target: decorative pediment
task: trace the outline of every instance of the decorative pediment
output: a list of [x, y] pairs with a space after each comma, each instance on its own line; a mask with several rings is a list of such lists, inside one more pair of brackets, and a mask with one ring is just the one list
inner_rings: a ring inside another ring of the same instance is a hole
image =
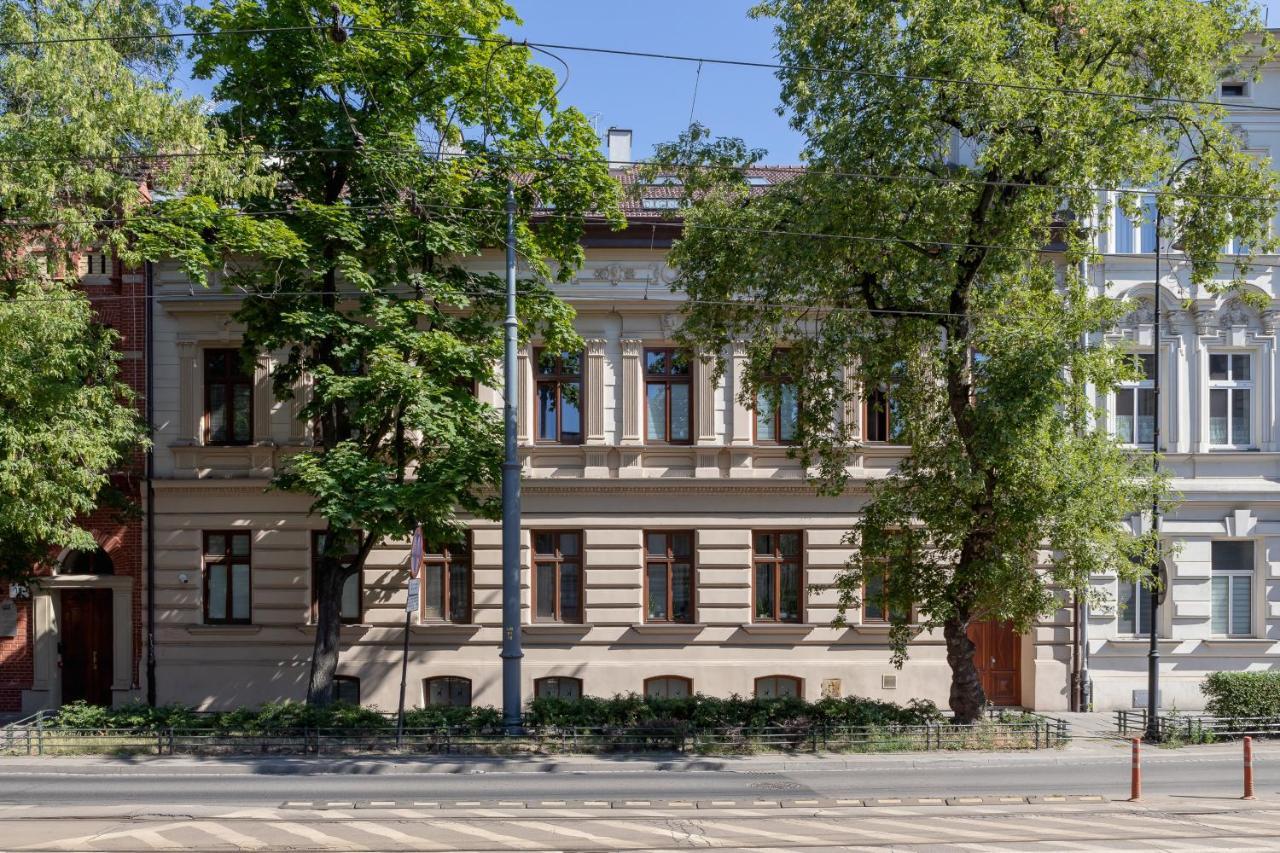
[[1256, 313], [1238, 299], [1233, 298], [1226, 301], [1217, 311], [1219, 329], [1228, 330], [1239, 328], [1251, 328], [1257, 325]]

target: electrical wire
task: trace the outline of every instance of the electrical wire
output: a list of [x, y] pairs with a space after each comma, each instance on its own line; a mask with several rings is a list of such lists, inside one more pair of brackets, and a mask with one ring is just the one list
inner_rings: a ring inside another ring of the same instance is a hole
[[[1228, 193], [1184, 192], [1168, 189], [1095, 185], [1044, 184], [963, 176], [895, 174], [807, 168], [793, 165], [750, 165], [738, 167], [745, 174], [761, 171], [792, 172], [800, 175], [875, 181], [901, 181], [911, 183], [968, 185], [1065, 191], [1071, 189], [1141, 196], [1280, 202], [1280, 189], [1274, 196], [1253, 196]], [[400, 156], [430, 160], [471, 160], [490, 165], [494, 156], [490, 153], [445, 151], [435, 153], [412, 148], [380, 149], [367, 147], [360, 148], [324, 147], [263, 149], [248, 151], [155, 152], [150, 153], [86, 155], [81, 156], [0, 158], [0, 165], [56, 164], [61, 163], [104, 163], [193, 158], [266, 158], [318, 154], [350, 154], [358, 157], [381, 156]], [[630, 167], [645, 167], [670, 170], [687, 169], [708, 170], [724, 168], [707, 164], [685, 163], [648, 160], [614, 160], [604, 157], [568, 157], [548, 151], [546, 157], [556, 162], [583, 165], [615, 163]]]
[[[612, 56], [707, 64], [778, 71], [789, 71], [887, 80], [1059, 94], [1120, 100], [1149, 105], [1155, 104], [1200, 106], [1218, 108], [1225, 106], [1219, 101], [1103, 91], [1076, 87], [1059, 87], [1034, 84], [887, 72], [713, 57], [525, 40], [515, 43], [528, 48], [549, 51], [560, 50]], [[183, 32], [20, 40], [0, 42], [0, 49], [76, 43], [250, 36], [303, 31], [330, 32], [332, 24], [302, 26], [254, 28]], [[353, 26], [343, 28], [353, 33], [364, 32], [442, 40], [464, 41], [475, 44], [510, 44], [513, 39], [387, 27]], [[1280, 106], [1249, 105], [1255, 111], [1280, 112]]]
[[[916, 240], [900, 237], [832, 233], [771, 228], [752, 228], [673, 220], [647, 220], [641, 223], [632, 223], [640, 227], [688, 229], [697, 229], [734, 233], [905, 245], [912, 248], [927, 247], [954, 249], [977, 249], [993, 251], [1007, 251], [1033, 255], [1058, 254], [1062, 252], [1042, 247], [920, 239]], [[0, 227], [47, 228], [76, 224], [89, 225], [109, 225], [120, 221], [106, 218], [97, 220], [69, 220], [44, 222], [0, 221]], [[506, 216], [502, 210], [462, 205], [416, 204], [417, 209], [451, 211]], [[573, 221], [601, 221], [589, 214], [573, 215], [547, 211], [534, 213], [532, 219], [567, 219]], [[223, 215], [244, 216], [297, 215], [299, 211], [287, 209], [239, 211]], [[343, 209], [355, 211], [386, 210], [396, 206], [393, 202], [370, 205], [353, 205]], [[139, 221], [184, 222], [189, 221], [189, 217], [140, 216]], [[1094, 257], [1130, 257], [1135, 253], [1093, 252]], [[1222, 257], [1239, 257], [1224, 252]]]

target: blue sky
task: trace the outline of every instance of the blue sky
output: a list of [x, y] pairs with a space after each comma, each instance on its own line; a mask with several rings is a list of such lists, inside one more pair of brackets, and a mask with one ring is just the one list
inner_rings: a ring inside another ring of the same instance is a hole
[[[635, 156], [649, 155], [655, 143], [673, 139], [687, 126], [692, 106], [694, 118], [709, 126], [717, 135], [742, 136], [751, 145], [768, 149], [767, 163], [791, 163], [797, 160], [801, 140], [776, 113], [778, 85], [771, 71], [704, 65], [699, 80], [697, 63], [604, 56], [571, 51], [556, 51], [570, 66], [569, 81], [560, 98], [597, 119], [601, 133], [612, 125], [633, 129]], [[753, 4], [744, 0], [512, 0], [525, 25], [506, 29], [512, 36], [537, 41], [711, 57], [770, 61], [774, 58], [772, 22], [749, 20], [746, 13]]]

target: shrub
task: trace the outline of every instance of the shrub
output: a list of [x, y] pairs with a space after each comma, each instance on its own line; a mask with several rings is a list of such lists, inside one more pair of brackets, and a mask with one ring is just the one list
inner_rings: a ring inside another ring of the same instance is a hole
[[1208, 700], [1206, 709], [1209, 714], [1227, 719], [1259, 718], [1280, 719], [1280, 671], [1263, 672], [1216, 672], [1207, 676], [1201, 686], [1201, 690]]

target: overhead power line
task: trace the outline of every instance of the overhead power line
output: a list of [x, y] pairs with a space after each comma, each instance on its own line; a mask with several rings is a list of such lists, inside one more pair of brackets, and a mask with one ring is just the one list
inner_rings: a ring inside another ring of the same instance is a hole
[[[1131, 93], [1112, 92], [1076, 87], [1056, 86], [893, 72], [881, 72], [849, 68], [840, 68], [613, 48], [590, 45], [569, 44], [418, 30], [390, 27], [355, 26], [340, 28], [353, 33], [363, 32], [441, 40], [453, 40], [479, 44], [516, 45], [544, 51], [560, 50], [612, 56], [770, 70], [781, 70], [881, 80], [1003, 89], [1119, 100], [1148, 105], [1156, 104], [1197, 106], [1221, 108], [1225, 105], [1218, 101]], [[329, 33], [334, 30], [334, 24], [319, 24], [310, 26], [271, 27], [180, 32], [17, 40], [0, 43], [0, 49], [76, 43], [253, 36], [306, 31]], [[1249, 105], [1255, 111], [1280, 112], [1280, 106]]]
[[[159, 161], [168, 159], [235, 158], [269, 158], [319, 154], [352, 155], [366, 159], [375, 156], [418, 158], [425, 160], [474, 160], [481, 163], [493, 159], [492, 153], [451, 151], [435, 152], [412, 148], [380, 149], [366, 147], [316, 147], [263, 149], [257, 150], [185, 151], [0, 158], [0, 165], [19, 165], [73, 163], [124, 163], [132, 161]], [[968, 176], [896, 174], [808, 168], [802, 165], [775, 164], [737, 167], [746, 174], [755, 171], [778, 171], [813, 176], [873, 181], [897, 181], [928, 184], [988, 186], [1030, 189], [1061, 190], [1073, 189], [1141, 196], [1280, 202], [1280, 192], [1271, 196], [1255, 196], [1226, 193], [1184, 192], [1169, 189], [1094, 185], [1043, 184]], [[648, 160], [614, 160], [604, 157], [569, 157], [548, 151], [545, 158], [549, 161], [582, 165], [614, 163], [630, 167], [647, 167], [662, 170], [696, 169], [706, 171], [726, 168], [720, 166]], [[516, 158], [517, 164], [527, 158]]]
[[[898, 244], [916, 248], [925, 247], [1006, 251], [1037, 255], [1056, 253], [1044, 247], [907, 238], [872, 235], [858, 235], [770, 228], [754, 228], [670, 220], [647, 220], [632, 225], [640, 227], [711, 230], [721, 232], [888, 244]], [[121, 220], [105, 218], [96, 220], [91, 219], [36, 222], [32, 221], [0, 221], [0, 227], [21, 228], [50, 228], [69, 225], [119, 225]], [[419, 210], [437, 210], [484, 214], [498, 217], [506, 215], [502, 210], [463, 205], [417, 204]], [[225, 212], [222, 215], [254, 217], [284, 215], [298, 215], [299, 211], [286, 208]], [[548, 219], [593, 220], [593, 214], [573, 215], [548, 211], [533, 213], [534, 219]], [[404, 206], [393, 201], [375, 204], [347, 206], [345, 210], [358, 211], [388, 210]], [[190, 222], [190, 216], [139, 216], [138, 221]], [[1133, 253], [1117, 253], [1095, 252], [1102, 257], [1129, 257]]]

